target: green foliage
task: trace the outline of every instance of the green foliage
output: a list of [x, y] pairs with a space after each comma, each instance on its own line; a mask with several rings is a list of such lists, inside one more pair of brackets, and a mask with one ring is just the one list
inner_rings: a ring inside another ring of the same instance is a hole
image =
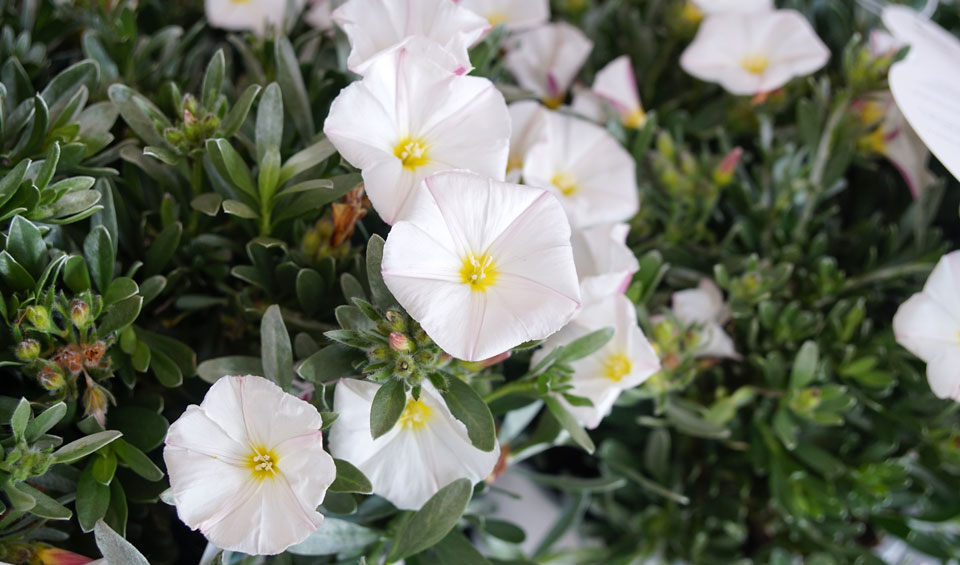
[[[894, 343], [890, 321], [897, 306], [918, 288], [938, 257], [956, 243], [957, 186], [939, 181], [914, 201], [897, 174], [862, 142], [876, 127], [857, 116], [857, 101], [886, 87], [886, 72], [900, 54], [874, 58], [862, 38], [879, 22], [852, 2], [780, 1], [808, 16], [835, 54], [827, 69], [758, 100], [734, 97], [684, 74], [676, 61], [696, 29], [679, 0], [554, 0], [554, 16], [580, 26], [597, 45], [581, 76], [587, 83], [612, 58], [627, 53], [634, 65], [649, 118], [641, 130], [606, 124], [637, 160], [643, 207], [631, 223], [630, 245], [641, 264], [626, 293], [665, 368], [640, 387], [625, 392], [599, 428], [587, 432], [566, 407], [591, 402], [571, 394], [572, 364], [601, 349], [613, 334], [605, 328], [531, 361], [537, 342], [516, 348], [509, 358], [471, 364], [449, 358], [395, 301], [379, 272], [387, 226], [368, 211], [360, 175], [319, 131], [334, 97], [355, 78], [342, 67], [344, 39], [291, 23], [288, 36], [224, 34], [206, 27], [197, 2], [0, 0], [0, 364], [3, 381], [0, 411], [0, 560], [29, 563], [48, 543], [119, 563], [196, 563], [204, 541], [175, 524], [161, 452], [168, 425], [223, 375], [260, 374], [316, 405], [327, 429], [336, 419], [332, 389], [345, 377], [380, 382], [370, 421], [374, 437], [387, 433], [427, 382], [438, 390], [476, 448], [491, 452], [498, 439], [505, 460], [559, 499], [559, 513], [531, 555], [521, 555], [525, 524], [491, 518], [487, 483], [452, 482], [415, 513], [399, 511], [372, 493], [372, 483], [356, 466], [342, 460], [322, 507], [324, 527], [271, 563], [612, 563], [652, 559], [702, 563], [875, 563], [878, 540], [897, 538], [938, 560], [957, 559], [958, 535], [945, 527], [959, 516], [960, 435], [955, 407], [932, 396], [920, 363]], [[731, 318], [723, 323], [742, 359], [722, 361], [698, 357], [702, 327], [685, 325], [669, 310], [672, 293], [695, 286], [702, 277], [714, 279], [726, 296]], [[504, 28], [497, 28], [471, 51], [476, 75], [492, 77], [511, 99], [520, 95], [503, 67]], [[591, 541], [573, 552], [555, 545], [569, 531]], [[960, 14], [945, 6], [938, 15], [945, 27], [957, 29]]]

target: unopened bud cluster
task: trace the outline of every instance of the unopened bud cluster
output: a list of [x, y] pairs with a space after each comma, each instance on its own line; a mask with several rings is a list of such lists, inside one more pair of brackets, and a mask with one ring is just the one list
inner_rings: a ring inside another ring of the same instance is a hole
[[423, 330], [417, 322], [398, 310], [390, 309], [377, 324], [377, 333], [386, 336], [386, 343], [375, 344], [367, 350], [368, 362], [363, 371], [373, 380], [385, 381], [391, 378], [398, 378], [404, 380], [411, 386], [417, 386], [434, 371], [449, 362], [449, 357], [442, 352]]
[[113, 377], [113, 372], [108, 349], [115, 340], [114, 336], [98, 336], [96, 321], [103, 308], [102, 298], [87, 291], [71, 299], [61, 295], [49, 295], [40, 303], [31, 304], [22, 308], [18, 316], [19, 323], [12, 327], [14, 340], [13, 354], [22, 365], [23, 374], [32, 376], [39, 386], [58, 399], [80, 399], [86, 415], [93, 415], [103, 421], [110, 394], [98, 383]]
[[202, 107], [193, 95], [187, 94], [182, 97], [180, 108], [180, 115], [176, 126], [166, 128], [158, 127], [162, 131], [164, 138], [182, 154], [188, 154], [202, 148], [207, 139], [215, 137], [220, 125], [220, 119], [208, 109]]

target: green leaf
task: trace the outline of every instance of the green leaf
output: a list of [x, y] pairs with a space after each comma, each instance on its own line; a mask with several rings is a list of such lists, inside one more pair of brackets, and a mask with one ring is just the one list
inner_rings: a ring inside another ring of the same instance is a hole
[[574, 492], [609, 492], [617, 490], [626, 484], [626, 480], [620, 477], [604, 476], [592, 478], [587, 478], [559, 475], [552, 475], [536, 473], [531, 471], [522, 470], [522, 474], [543, 485], [565, 491]]
[[579, 360], [591, 355], [606, 345], [612, 338], [614, 334], [614, 329], [610, 326], [583, 336], [564, 346], [557, 360], [558, 362], [567, 363]]
[[104, 485], [109, 486], [114, 476], [117, 465], [117, 457], [111, 451], [107, 450], [99, 453], [96, 457], [93, 457], [90, 464], [92, 477], [98, 482]]
[[256, 98], [262, 89], [260, 85], [253, 84], [249, 86], [242, 94], [221, 123], [221, 127], [220, 134], [225, 138], [231, 138], [239, 131], [245, 121]]
[[69, 520], [73, 514], [71, 510], [56, 500], [39, 490], [31, 486], [25, 482], [17, 483], [17, 489], [33, 498], [35, 503], [33, 507], [29, 510], [31, 514], [49, 520]]
[[456, 525], [466, 508], [472, 496], [473, 487], [469, 479], [458, 479], [445, 486], [425, 503], [422, 508], [413, 514], [403, 525], [395, 537], [393, 546], [388, 555], [388, 561], [398, 561], [427, 549], [444, 539]]
[[487, 452], [492, 451], [496, 445], [496, 431], [494, 421], [488, 406], [471, 386], [456, 376], [449, 376], [446, 380], [448, 389], [442, 392], [443, 398], [454, 417], [466, 426], [471, 443], [478, 449]]
[[158, 235], [148, 249], [143, 269], [144, 273], [147, 277], [158, 274], [163, 270], [174, 256], [179, 246], [183, 230], [183, 225], [179, 222], [173, 222], [166, 226]]
[[125, 491], [119, 480], [113, 480], [110, 485], [110, 502], [103, 521], [116, 531], [121, 535], [125, 535], [128, 514], [128, 510]]
[[7, 237], [6, 249], [20, 265], [24, 267], [34, 278], [38, 277], [46, 264], [44, 257], [47, 253], [47, 246], [39, 229], [28, 220], [20, 216], [15, 216], [11, 221]]
[[97, 325], [98, 335], [105, 336], [110, 333], [121, 330], [131, 324], [136, 320], [140, 313], [143, 301], [143, 296], [135, 295], [120, 301], [109, 307], [105, 315], [100, 318]]
[[150, 565], [146, 558], [131, 544], [118, 534], [102, 521], [98, 521], [94, 527], [96, 543], [107, 563], [129, 565]]
[[482, 555], [466, 537], [459, 530], [453, 529], [438, 543], [434, 546], [433, 550], [436, 554], [438, 565], [443, 564], [455, 563], [458, 565], [490, 565], [490, 561]]
[[293, 377], [293, 355], [291, 342], [278, 305], [272, 305], [266, 311], [261, 322], [261, 353], [263, 361], [264, 377], [276, 383], [284, 390], [289, 390]]
[[316, 270], [305, 268], [298, 272], [296, 280], [296, 291], [298, 300], [303, 311], [309, 315], [315, 315], [319, 310], [325, 299], [325, 292], [327, 285], [323, 278]]
[[10, 287], [14, 290], [22, 291], [31, 289], [35, 287], [36, 282], [30, 274], [5, 250], [0, 252], [0, 274]]
[[364, 360], [365, 356], [355, 349], [338, 344], [332, 344], [322, 349], [309, 357], [298, 366], [297, 372], [300, 377], [315, 384], [325, 384], [357, 374], [356, 365]]
[[283, 135], [284, 113], [282, 93], [278, 84], [274, 81], [265, 88], [258, 107], [255, 131], [255, 135], [257, 155], [257, 162], [262, 163], [266, 155], [272, 151], [276, 153], [279, 164], [279, 153]]
[[366, 258], [366, 266], [372, 301], [378, 306], [382, 308], [388, 308], [398, 303], [384, 282], [381, 268], [383, 253], [385, 242], [379, 235], [372, 235], [367, 243]]
[[595, 446], [591, 438], [580, 424], [570, 412], [553, 396], [547, 396], [542, 398], [550, 412], [570, 435], [574, 441], [590, 454], [594, 452]]
[[164, 474], [162, 470], [154, 464], [152, 460], [143, 452], [122, 439], [118, 439], [112, 444], [111, 448], [116, 454], [133, 472], [147, 480], [153, 482], [159, 481], [163, 478]]
[[103, 297], [105, 307], [109, 306], [129, 298], [138, 294], [140, 289], [136, 282], [132, 279], [127, 277], [118, 277], [110, 283]]
[[197, 372], [199, 377], [206, 382], [213, 383], [225, 376], [256, 375], [263, 375], [263, 365], [260, 358], [249, 356], [228, 356], [209, 360], [202, 362], [198, 367]]
[[814, 341], [807, 341], [801, 347], [796, 357], [791, 371], [790, 388], [794, 390], [803, 388], [812, 383], [816, 378], [816, 372], [819, 359], [819, 349], [817, 345]]
[[3, 486], [3, 490], [7, 495], [14, 510], [25, 512], [30, 510], [36, 507], [37, 503], [36, 499], [25, 491], [18, 488], [26, 483], [14, 483], [8, 480]]
[[362, 472], [350, 463], [344, 460], [338, 459], [334, 459], [337, 472], [336, 478], [329, 488], [330, 492], [369, 494], [373, 494], [373, 488], [370, 482]]
[[53, 453], [54, 459], [56, 463], [71, 463], [79, 460], [121, 437], [122, 433], [115, 430], [108, 430], [89, 435], [74, 441], [61, 447]]
[[278, 83], [283, 95], [284, 103], [303, 140], [311, 140], [315, 132], [315, 126], [309, 98], [304, 83], [297, 58], [292, 46], [286, 37], [280, 36], [276, 40], [274, 45], [275, 49], [274, 53]]
[[63, 279], [68, 288], [74, 292], [78, 293], [91, 288], [91, 282], [86, 263], [83, 257], [77, 255], [73, 255], [66, 260], [63, 272]]
[[225, 67], [225, 57], [222, 47], [214, 55], [208, 65], [202, 81], [201, 98], [201, 102], [204, 108], [211, 112], [214, 109], [224, 81]]
[[59, 162], [61, 153], [59, 141], [54, 141], [42, 163], [42, 168], [38, 171], [33, 184], [41, 191], [47, 187], [54, 176]]
[[329, 517], [325, 517], [322, 527], [319, 528], [304, 541], [287, 549], [288, 553], [304, 556], [312, 556], [333, 555], [341, 553], [354, 552], [361, 550], [380, 539], [381, 534], [375, 530], [350, 522]]
[[151, 347], [150, 362], [150, 368], [159, 383], [165, 387], [170, 388], [176, 388], [182, 384], [184, 375], [180, 366], [169, 355]]
[[261, 202], [271, 202], [278, 186], [278, 180], [279, 176], [281, 159], [279, 151], [274, 149], [269, 149], [261, 160], [258, 178], [258, 187]]
[[109, 87], [108, 92], [109, 97], [119, 111], [123, 119], [128, 125], [146, 145], [170, 148], [169, 144], [158, 130], [155, 120], [159, 122], [161, 128], [170, 127], [169, 121], [163, 118], [163, 113], [154, 105], [141, 95], [123, 84], [115, 83]]
[[216, 193], [206, 193], [194, 198], [191, 202], [191, 207], [196, 210], [208, 216], [216, 216], [219, 212], [221, 204], [223, 200], [222, 196]]
[[11, 430], [14, 438], [19, 441], [24, 437], [31, 415], [31, 409], [29, 401], [25, 398], [21, 398], [16, 407], [10, 419]]
[[113, 276], [116, 259], [113, 244], [107, 228], [101, 225], [93, 228], [85, 238], [83, 248], [85, 257], [96, 288], [102, 292], [106, 291]]
[[290, 157], [283, 165], [280, 172], [279, 184], [283, 184], [294, 177], [321, 163], [336, 153], [336, 149], [328, 139], [323, 138]]
[[79, 478], [76, 489], [76, 510], [78, 521], [83, 532], [89, 532], [93, 530], [97, 522], [103, 518], [109, 505], [110, 497], [109, 487], [99, 482], [93, 477], [92, 462], [84, 469]]
[[57, 402], [32, 419], [26, 426], [24, 435], [28, 442], [32, 442], [47, 432], [60, 422], [66, 414], [67, 410], [67, 405], [63, 402]]
[[26, 175], [27, 170], [31, 163], [30, 160], [25, 159], [21, 161], [11, 170], [0, 177], [0, 207], [11, 199], [17, 192]]
[[251, 180], [249, 168], [244, 160], [228, 140], [221, 138], [207, 140], [206, 146], [207, 151], [221, 176], [230, 181], [238, 188], [253, 198], [257, 198], [258, 193]]
[[403, 412], [406, 404], [406, 393], [404, 383], [396, 379], [391, 379], [378, 389], [372, 403], [370, 415], [370, 424], [372, 439], [376, 439], [392, 429]]
[[235, 200], [225, 200], [222, 204], [224, 212], [245, 219], [255, 219], [259, 218], [259, 214], [250, 207], [242, 202]]
[[123, 440], [145, 452], [149, 452], [161, 445], [168, 429], [169, 425], [166, 419], [155, 411], [148, 408], [129, 406], [119, 406], [110, 410], [109, 424], [123, 433]]

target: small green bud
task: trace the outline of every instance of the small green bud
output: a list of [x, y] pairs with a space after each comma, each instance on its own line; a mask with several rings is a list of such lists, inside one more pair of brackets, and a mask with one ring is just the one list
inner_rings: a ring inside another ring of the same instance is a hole
[[80, 328], [86, 327], [90, 321], [90, 307], [83, 301], [75, 298], [70, 304], [70, 318], [75, 327]]
[[38, 383], [45, 389], [51, 392], [55, 392], [61, 390], [67, 385], [63, 375], [56, 366], [47, 365], [43, 367], [37, 376]]
[[26, 308], [26, 318], [36, 329], [44, 331], [48, 330], [50, 327], [50, 318], [48, 310], [44, 307], [39, 305], [34, 305]]
[[385, 315], [385, 318], [389, 324], [390, 330], [393, 332], [406, 332], [407, 326], [403, 314], [396, 310], [388, 310]]
[[399, 355], [396, 360], [394, 373], [397, 378], [406, 378], [413, 374], [415, 369], [415, 364], [413, 358], [407, 355]]
[[658, 136], [656, 142], [656, 147], [658, 152], [668, 159], [672, 161], [675, 157], [676, 148], [673, 140], [669, 133], [663, 131]]
[[40, 344], [35, 340], [29, 338], [19, 343], [16, 349], [16, 356], [22, 361], [28, 362], [37, 359], [40, 353]]
[[391, 356], [390, 349], [384, 346], [377, 346], [369, 351], [369, 358], [374, 361], [384, 361], [388, 360]]

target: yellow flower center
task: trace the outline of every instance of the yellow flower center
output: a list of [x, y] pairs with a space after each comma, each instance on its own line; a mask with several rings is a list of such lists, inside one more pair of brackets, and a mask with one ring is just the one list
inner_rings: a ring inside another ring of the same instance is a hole
[[574, 194], [578, 191], [578, 187], [576, 183], [576, 179], [568, 173], [564, 172], [559, 172], [554, 175], [550, 183], [555, 186], [564, 196], [570, 196]]
[[700, 8], [695, 4], [693, 0], [687, 0], [684, 5], [683, 9], [681, 13], [681, 18], [686, 22], [692, 24], [697, 24], [704, 18], [704, 14]]
[[565, 98], [563, 94], [559, 94], [555, 96], [549, 96], [542, 99], [543, 104], [551, 109], [555, 110], [561, 106]]
[[767, 56], [760, 54], [752, 54], [744, 57], [741, 61], [741, 65], [743, 69], [752, 74], [759, 75], [764, 73], [767, 69], [770, 63]]
[[881, 123], [886, 114], [886, 109], [883, 104], [872, 100], [867, 100], [859, 108], [859, 114], [860, 120], [863, 125], [869, 126]]
[[398, 421], [399, 425], [403, 428], [417, 430], [423, 428], [432, 417], [433, 410], [421, 399], [417, 401], [410, 397]]
[[280, 470], [277, 466], [278, 459], [276, 455], [273, 451], [262, 446], [257, 446], [252, 448], [251, 454], [249, 455], [247, 465], [256, 480], [261, 481], [272, 477]]
[[639, 129], [643, 127], [646, 122], [646, 114], [641, 108], [637, 108], [628, 113], [622, 120], [624, 126], [628, 128]]
[[606, 359], [603, 364], [603, 372], [604, 376], [614, 382], [618, 382], [630, 373], [632, 367], [631, 362], [625, 354], [621, 353], [617, 353]]
[[870, 133], [862, 136], [857, 140], [858, 145], [863, 151], [881, 154], [885, 153], [886, 149], [886, 133], [882, 127], [877, 127]]
[[523, 168], [524, 163], [522, 157], [512, 156], [508, 159], [507, 170], [509, 172], [515, 170], [519, 170]]
[[252, 1], [250, 0], [231, 0], [232, 3], [237, 4], [248, 4]]
[[487, 20], [491, 27], [495, 27], [506, 22], [509, 16], [504, 12], [495, 12], [487, 15]]
[[494, 285], [499, 274], [495, 267], [493, 259], [485, 253], [478, 256], [472, 253], [463, 259], [463, 263], [460, 273], [462, 283], [469, 285], [473, 291], [480, 292], [486, 292], [487, 288]]
[[426, 165], [431, 161], [428, 156], [427, 145], [421, 138], [413, 138], [406, 136], [400, 140], [394, 148], [394, 155], [401, 160], [404, 167], [413, 170]]

